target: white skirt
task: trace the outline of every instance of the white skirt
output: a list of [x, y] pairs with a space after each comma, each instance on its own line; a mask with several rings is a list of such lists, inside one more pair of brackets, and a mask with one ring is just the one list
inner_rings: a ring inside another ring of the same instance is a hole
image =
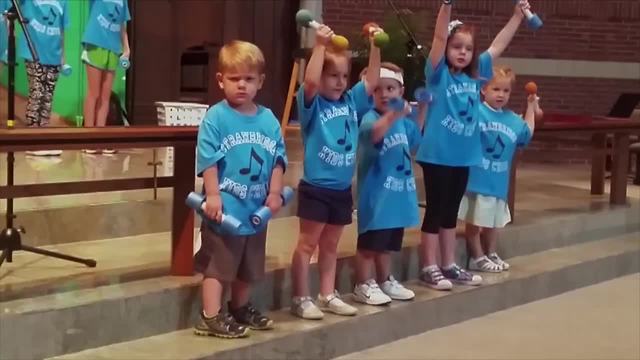
[[491, 196], [486, 196], [474, 193], [467, 192], [463, 197], [459, 208], [458, 219], [477, 226], [489, 228], [502, 228], [511, 221], [510, 211], [508, 205], [504, 200]]

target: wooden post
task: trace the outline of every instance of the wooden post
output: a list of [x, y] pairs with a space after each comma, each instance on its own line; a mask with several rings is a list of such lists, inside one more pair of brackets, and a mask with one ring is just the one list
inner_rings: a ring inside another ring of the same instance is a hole
[[189, 276], [193, 274], [193, 246], [194, 224], [194, 212], [185, 205], [185, 200], [189, 193], [194, 190], [195, 162], [195, 147], [192, 143], [191, 145], [179, 145], [174, 147], [174, 183], [172, 213], [172, 246], [171, 275], [178, 276]]
[[615, 133], [613, 147], [613, 159], [611, 172], [612, 174], [611, 178], [610, 201], [611, 204], [619, 205], [626, 204], [627, 177], [629, 162], [629, 133]]
[[604, 194], [605, 165], [606, 161], [606, 133], [596, 133], [592, 135], [592, 151], [591, 178], [591, 194], [596, 195], [600, 195]]

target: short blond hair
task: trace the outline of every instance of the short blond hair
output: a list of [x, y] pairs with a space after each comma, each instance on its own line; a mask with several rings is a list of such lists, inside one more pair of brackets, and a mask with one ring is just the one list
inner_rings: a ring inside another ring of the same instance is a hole
[[494, 75], [491, 81], [493, 81], [499, 79], [507, 79], [510, 81], [511, 85], [514, 85], [516, 81], [516, 75], [514, 71], [509, 67], [500, 65], [501, 66], [495, 66], [493, 67], [493, 71]]
[[218, 70], [223, 73], [230, 70], [237, 69], [238, 67], [245, 66], [252, 70], [256, 70], [259, 74], [263, 74], [265, 69], [265, 60], [262, 51], [254, 44], [249, 42], [237, 40], [233, 40], [221, 48], [218, 58]]

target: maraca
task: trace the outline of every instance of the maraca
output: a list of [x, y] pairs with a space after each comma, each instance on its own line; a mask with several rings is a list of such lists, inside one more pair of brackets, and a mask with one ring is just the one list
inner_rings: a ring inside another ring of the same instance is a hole
[[525, 86], [525, 90], [529, 96], [530, 95], [537, 94], [537, 89], [538, 91], [537, 84], [534, 82], [528, 82]]
[[72, 72], [72, 67], [68, 64], [64, 64], [61, 68], [61, 69], [60, 73], [64, 76], [70, 76]]
[[433, 100], [433, 94], [424, 87], [417, 87], [414, 92], [414, 96], [415, 100], [419, 103], [431, 103]]
[[[263, 206], [257, 210], [250, 216], [250, 220], [254, 227], [259, 228], [265, 224], [271, 219], [272, 215], [270, 208], [266, 206]], [[283, 187], [281, 195], [283, 203], [282, 206], [286, 206], [294, 196], [294, 190], [288, 186]]]
[[[306, 9], [300, 9], [296, 14], [296, 22], [301, 26], [305, 27], [309, 27], [317, 30], [321, 25], [313, 19], [313, 15]], [[333, 34], [331, 38], [331, 42], [334, 47], [339, 50], [346, 50], [349, 46], [349, 42], [345, 37], [338, 35]]]
[[129, 57], [121, 56], [119, 60], [119, 66], [123, 69], [127, 70], [130, 66], [130, 60], [127, 58]]
[[374, 45], [379, 48], [385, 47], [389, 42], [389, 37], [387, 33], [376, 23], [371, 22], [364, 25], [362, 32], [364, 37], [369, 38], [372, 34], [374, 38]]
[[[204, 211], [205, 201], [205, 197], [201, 194], [195, 192], [191, 192], [188, 196], [185, 202], [187, 206], [191, 208], [196, 211], [196, 212], [208, 226], [212, 227], [217, 223], [206, 215]], [[219, 224], [222, 229], [227, 233], [232, 234], [236, 234], [242, 223], [234, 217], [229, 215], [223, 215], [221, 223]]]
[[[536, 83], [534, 82], [528, 82], [525, 86], [525, 90], [528, 96], [533, 95], [537, 95], [538, 88]], [[543, 111], [537, 106], [535, 110], [535, 117], [536, 121], [541, 121], [544, 115]]]
[[[542, 27], [543, 23], [539, 16], [536, 14], [527, 9], [528, 10], [523, 10], [523, 12], [527, 20], [528, 27], [534, 31]], [[514, 0], [516, 3], [520, 0]]]

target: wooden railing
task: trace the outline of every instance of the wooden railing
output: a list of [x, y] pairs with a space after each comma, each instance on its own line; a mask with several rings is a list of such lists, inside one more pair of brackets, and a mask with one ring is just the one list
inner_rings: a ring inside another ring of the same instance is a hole
[[[583, 134], [591, 136], [591, 194], [598, 195], [604, 194], [605, 184], [605, 165], [607, 153], [606, 139], [610, 134], [613, 138], [613, 145], [611, 151], [612, 161], [610, 195], [610, 205], [622, 205], [627, 203], [627, 179], [629, 159], [630, 134], [640, 134], [640, 121], [618, 118], [583, 116], [561, 116], [561, 120], [555, 118], [553, 114], [545, 116], [544, 124], [535, 128], [535, 134]], [[513, 218], [515, 205], [517, 156], [512, 163], [509, 199], [509, 204]]]
[[156, 187], [173, 187], [172, 223], [171, 232], [172, 243], [171, 270], [172, 275], [192, 275], [193, 267], [193, 248], [194, 214], [184, 203], [189, 192], [193, 191], [195, 180], [195, 151], [197, 135], [197, 127], [106, 127], [102, 128], [49, 128], [0, 130], [0, 152], [7, 153], [34, 150], [60, 149], [64, 150], [81, 149], [174, 147], [174, 176], [104, 180], [0, 186], [0, 199], [69, 194], [144, 189]]

